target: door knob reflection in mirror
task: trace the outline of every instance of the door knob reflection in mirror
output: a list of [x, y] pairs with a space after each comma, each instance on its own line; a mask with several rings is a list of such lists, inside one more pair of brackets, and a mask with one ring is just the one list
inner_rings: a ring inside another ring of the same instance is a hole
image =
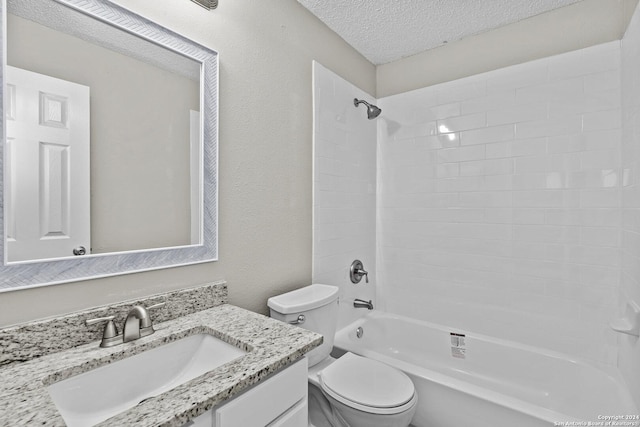
[[73, 254], [77, 256], [81, 256], [86, 254], [86, 248], [83, 246], [79, 246], [73, 249]]

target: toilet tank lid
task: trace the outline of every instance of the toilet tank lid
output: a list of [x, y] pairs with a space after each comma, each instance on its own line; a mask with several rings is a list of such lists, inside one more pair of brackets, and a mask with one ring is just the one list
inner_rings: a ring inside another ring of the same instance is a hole
[[338, 298], [339, 288], [335, 286], [319, 284], [314, 284], [269, 298], [268, 301], [268, 307], [277, 312], [283, 314], [288, 314], [301, 312], [317, 308], [332, 302]]

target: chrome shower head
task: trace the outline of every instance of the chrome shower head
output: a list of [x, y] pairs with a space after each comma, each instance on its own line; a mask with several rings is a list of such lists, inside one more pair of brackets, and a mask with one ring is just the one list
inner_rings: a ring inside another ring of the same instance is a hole
[[375, 119], [375, 118], [379, 116], [382, 110], [378, 107], [367, 102], [367, 101], [363, 100], [359, 100], [356, 98], [354, 98], [354, 106], [357, 106], [356, 107], [361, 103], [365, 104], [367, 107], [367, 116], [369, 120]]

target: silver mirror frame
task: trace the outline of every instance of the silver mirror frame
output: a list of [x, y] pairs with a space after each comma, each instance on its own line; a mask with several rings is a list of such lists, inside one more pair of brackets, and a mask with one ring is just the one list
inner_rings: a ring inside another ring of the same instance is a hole
[[[6, 134], [4, 102], [0, 103], [0, 124], [3, 148], [0, 152], [0, 220], [2, 224], [0, 252], [3, 262], [0, 268], [0, 292], [63, 283], [214, 261], [218, 259], [217, 233], [218, 149], [218, 53], [173, 32], [107, 0], [51, 0], [120, 29], [176, 52], [201, 63], [201, 86], [200, 90], [203, 144], [202, 150], [203, 192], [202, 239], [199, 245], [154, 249], [23, 263], [7, 263], [5, 238], [6, 234], [4, 199], [4, 163]], [[2, 21], [0, 31], [2, 39], [0, 46], [2, 60], [0, 94], [4, 100], [4, 79], [6, 64], [6, 39], [7, 7], [6, 0], [1, 0]]]

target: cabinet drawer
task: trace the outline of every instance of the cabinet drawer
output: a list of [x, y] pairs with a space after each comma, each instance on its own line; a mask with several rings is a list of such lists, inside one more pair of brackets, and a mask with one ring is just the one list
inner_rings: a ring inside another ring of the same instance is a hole
[[208, 411], [189, 421], [181, 427], [216, 427], [213, 423], [214, 419], [214, 410], [212, 409]]
[[215, 411], [216, 427], [264, 427], [275, 420], [302, 399], [306, 400], [307, 388], [307, 359], [304, 358], [270, 378], [225, 404]]
[[286, 413], [268, 425], [267, 427], [308, 427], [308, 407], [307, 398], [300, 401]]

